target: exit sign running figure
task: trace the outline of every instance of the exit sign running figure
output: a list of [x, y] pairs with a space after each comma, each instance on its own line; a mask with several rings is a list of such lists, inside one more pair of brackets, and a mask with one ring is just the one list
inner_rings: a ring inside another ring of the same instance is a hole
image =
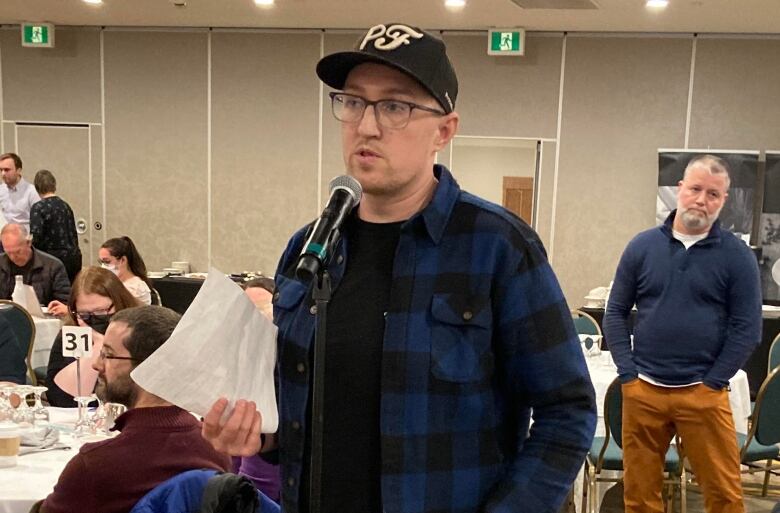
[[488, 44], [488, 55], [509, 56], [525, 55], [525, 29], [492, 29], [489, 31]]
[[47, 23], [24, 23], [21, 25], [22, 45], [24, 47], [49, 48], [54, 48], [54, 25]]

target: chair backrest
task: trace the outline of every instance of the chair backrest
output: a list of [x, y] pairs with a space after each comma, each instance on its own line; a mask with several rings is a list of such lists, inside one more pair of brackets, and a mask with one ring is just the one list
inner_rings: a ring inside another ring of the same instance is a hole
[[158, 306], [163, 306], [160, 294], [159, 293], [155, 288], [151, 288], [151, 305]]
[[603, 464], [605, 455], [610, 442], [610, 438], [614, 438], [617, 445], [622, 448], [622, 393], [621, 384], [619, 378], [615, 378], [609, 386], [604, 399], [604, 414], [605, 432], [604, 443], [599, 453], [595, 464], [596, 472], [600, 472]]
[[580, 310], [576, 309], [572, 311], [572, 317], [577, 334], [589, 335], [602, 336], [602, 331], [597, 321], [590, 315]]
[[599, 350], [602, 346], [603, 342], [603, 336], [602, 331], [597, 321], [590, 315], [580, 310], [576, 309], [571, 311], [575, 329], [578, 335], [586, 335], [593, 336], [592, 343], [589, 337], [585, 339], [586, 348], [590, 349], [593, 342], [597, 343]]
[[35, 337], [35, 325], [33, 320], [29, 313], [20, 305], [8, 300], [0, 300], [0, 316], [2, 316], [14, 333], [21, 350], [26, 356], [26, 363], [29, 375], [32, 383], [36, 384], [35, 374], [30, 364], [30, 360], [33, 349]]
[[780, 443], [780, 367], [776, 367], [769, 374], [760, 387], [756, 400], [755, 408], [753, 414], [753, 423], [751, 427], [751, 432], [748, 437], [748, 444], [752, 434], [758, 442], [764, 445], [772, 445]]
[[780, 366], [780, 333], [778, 333], [770, 346], [768, 358], [768, 374], [774, 369]]
[[604, 418], [606, 430], [609, 436], [613, 438], [618, 446], [622, 448], [622, 385], [618, 377], [609, 386], [604, 401]]

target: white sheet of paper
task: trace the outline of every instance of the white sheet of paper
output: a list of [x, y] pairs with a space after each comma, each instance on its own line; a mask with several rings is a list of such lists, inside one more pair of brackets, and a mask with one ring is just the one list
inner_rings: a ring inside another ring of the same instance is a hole
[[276, 326], [259, 312], [240, 287], [217, 269], [211, 268], [203, 285], [171, 336], [161, 347], [131, 373], [132, 379], [146, 390], [180, 407], [204, 417], [218, 397], [226, 397], [230, 402], [227, 412], [231, 411], [236, 399], [254, 400], [262, 416], [262, 433], [273, 433], [277, 431], [278, 421], [274, 381], [274, 367], [276, 359]]

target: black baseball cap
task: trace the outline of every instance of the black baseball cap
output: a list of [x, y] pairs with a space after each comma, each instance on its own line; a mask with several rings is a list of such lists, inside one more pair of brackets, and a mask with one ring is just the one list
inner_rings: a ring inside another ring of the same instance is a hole
[[458, 90], [458, 84], [455, 71], [446, 53], [446, 47], [442, 40], [418, 28], [398, 23], [374, 25], [357, 42], [354, 50], [336, 53], [323, 57], [316, 66], [317, 76], [327, 85], [335, 89], [343, 89], [348, 74], [357, 65], [369, 62], [383, 64], [402, 71], [416, 80], [437, 100], [446, 113], [453, 112]]

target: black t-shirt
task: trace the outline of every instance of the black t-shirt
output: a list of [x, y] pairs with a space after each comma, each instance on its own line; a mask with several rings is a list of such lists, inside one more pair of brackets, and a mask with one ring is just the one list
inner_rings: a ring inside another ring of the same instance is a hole
[[33, 267], [34, 254], [30, 258], [24, 266], [17, 266], [14, 262], [9, 259], [10, 274], [13, 276], [20, 275], [24, 276], [24, 282], [28, 284], [29, 278], [29, 274]]
[[[347, 221], [345, 231], [348, 235], [348, 258], [344, 275], [328, 306], [325, 376], [322, 497], [322, 512], [327, 513], [377, 513], [382, 511], [380, 483], [380, 394], [382, 351], [385, 325], [384, 316], [389, 304], [394, 256], [400, 235], [401, 222], [384, 224], [369, 223], [352, 216]], [[309, 463], [307, 450], [302, 483], [302, 512], [308, 509]]]

